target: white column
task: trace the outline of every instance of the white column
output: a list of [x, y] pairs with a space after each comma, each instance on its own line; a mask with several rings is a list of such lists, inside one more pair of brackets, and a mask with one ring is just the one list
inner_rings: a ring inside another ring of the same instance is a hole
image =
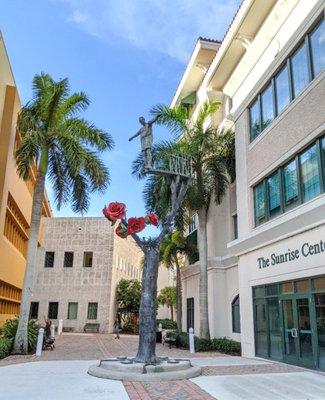
[[195, 329], [191, 328], [189, 330], [189, 343], [190, 353], [194, 354], [195, 353], [194, 336], [194, 330]]
[[58, 325], [58, 335], [61, 335], [63, 327], [63, 319], [60, 319]]
[[51, 327], [51, 335], [54, 339], [55, 333], [55, 326], [52, 322]]
[[44, 328], [40, 328], [38, 332], [37, 346], [36, 349], [36, 356], [41, 356], [43, 344], [44, 330]]

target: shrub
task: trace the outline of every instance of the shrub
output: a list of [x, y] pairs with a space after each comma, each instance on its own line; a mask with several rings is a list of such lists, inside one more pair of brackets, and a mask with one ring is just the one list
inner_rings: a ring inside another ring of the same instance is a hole
[[[1, 339], [5, 338], [11, 342], [10, 351], [15, 338], [15, 336], [17, 331], [19, 318], [15, 317], [6, 321], [4, 325], [0, 329], [0, 335]], [[38, 331], [39, 327], [35, 320], [30, 320], [28, 324], [28, 351], [33, 352], [36, 348]]]
[[[227, 354], [236, 355], [241, 355], [241, 343], [224, 337], [225, 338], [215, 338], [211, 340], [207, 339], [201, 339], [195, 335], [194, 339], [195, 351], [199, 352], [210, 351], [216, 351]], [[185, 349], [189, 349], [189, 336], [185, 331], [179, 334], [174, 331], [166, 333], [166, 337], [172, 337], [176, 338], [176, 343], [177, 347]]]
[[3, 337], [1, 338], [0, 339], [0, 359], [5, 357], [9, 355], [12, 347], [13, 341], [7, 338]]
[[169, 319], [157, 319], [157, 326], [158, 328], [160, 322], [162, 325], [162, 329], [177, 329], [177, 324], [176, 322]]
[[213, 346], [214, 350], [218, 351], [222, 353], [236, 355], [241, 355], [241, 343], [224, 337], [225, 338], [216, 338], [212, 339]]

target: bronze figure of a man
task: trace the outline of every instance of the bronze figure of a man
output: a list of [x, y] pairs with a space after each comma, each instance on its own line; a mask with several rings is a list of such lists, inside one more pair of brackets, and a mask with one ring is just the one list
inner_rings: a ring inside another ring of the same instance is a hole
[[141, 138], [141, 147], [144, 159], [144, 165], [143, 167], [144, 171], [149, 171], [152, 167], [152, 150], [153, 140], [152, 125], [157, 121], [158, 117], [156, 117], [146, 122], [144, 117], [139, 117], [139, 121], [143, 127], [134, 135], [128, 140], [131, 141], [138, 136], [142, 137]]

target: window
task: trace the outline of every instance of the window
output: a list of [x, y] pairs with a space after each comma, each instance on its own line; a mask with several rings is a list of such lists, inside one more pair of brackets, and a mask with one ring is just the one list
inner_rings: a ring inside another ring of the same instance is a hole
[[288, 73], [288, 69], [285, 65], [275, 78], [276, 103], [277, 110], [277, 114], [280, 114], [287, 105], [289, 104], [290, 100], [289, 78]]
[[78, 307], [78, 303], [76, 302], [69, 302], [68, 305], [68, 317], [67, 315], [68, 320], [75, 320], [77, 319]]
[[54, 257], [55, 253], [53, 252], [46, 252], [45, 255], [44, 267], [47, 268], [53, 268], [54, 264]]
[[30, 307], [30, 311], [29, 318], [32, 319], [38, 319], [39, 302], [31, 302]]
[[233, 301], [232, 304], [232, 331], [236, 333], [240, 333], [240, 310], [239, 295], [237, 295]]
[[316, 144], [315, 144], [306, 151], [300, 156], [301, 173], [302, 189], [303, 201], [307, 201], [321, 193], [320, 192], [320, 176], [318, 168], [318, 160]]
[[264, 129], [271, 123], [274, 118], [273, 94], [273, 91], [272, 84], [270, 84], [264, 91], [261, 95], [262, 115], [262, 129]]
[[58, 309], [59, 303], [57, 302], [49, 302], [48, 314], [48, 318], [51, 319], [57, 319], [58, 315]]
[[276, 115], [279, 115], [290, 102], [292, 100], [300, 94], [313, 78], [323, 70], [325, 66], [325, 23], [323, 17], [315, 28], [308, 34], [305, 37], [301, 45], [287, 59], [284, 66], [271, 78], [266, 89], [257, 95], [249, 108], [250, 126], [250, 140], [253, 141], [269, 124], [274, 119]]
[[287, 209], [298, 202], [298, 184], [297, 167], [296, 160], [293, 160], [285, 166], [283, 170], [284, 182], [284, 204]]
[[307, 85], [309, 82], [308, 61], [307, 56], [307, 48], [305, 43], [303, 43], [294, 54], [291, 59], [292, 78], [293, 86], [293, 91], [294, 97], [298, 96]]
[[192, 328], [194, 329], [194, 298], [187, 298], [187, 332], [189, 332], [189, 329]]
[[267, 177], [254, 188], [255, 222], [256, 226], [268, 219], [272, 218], [281, 213], [287, 211], [301, 203], [306, 202], [324, 192], [325, 166], [325, 136], [316, 140], [313, 144], [271, 175]]
[[310, 49], [312, 58], [312, 62], [313, 78], [317, 75], [324, 69], [325, 65], [325, 23], [323, 18], [310, 35]]
[[88, 306], [87, 319], [92, 319], [96, 320], [97, 318], [98, 303], [92, 302], [91, 302], [87, 304], [89, 305]]
[[265, 188], [264, 181], [257, 185], [254, 189], [254, 194], [255, 214], [255, 219], [256, 225], [258, 225], [266, 220], [266, 215], [265, 194]]
[[261, 130], [261, 125], [260, 106], [259, 99], [257, 99], [250, 109], [250, 134], [251, 140], [253, 140], [260, 134]]
[[83, 266], [86, 267], [92, 267], [93, 257], [93, 252], [84, 252], [83, 262]]
[[272, 217], [280, 213], [281, 209], [280, 188], [280, 186], [279, 173], [277, 172], [271, 176], [267, 179], [268, 201], [268, 205], [270, 217]]
[[64, 255], [64, 262], [63, 266], [69, 268], [73, 267], [73, 263], [74, 253], [72, 252], [65, 252]]
[[238, 218], [236, 213], [234, 216], [233, 214], [233, 227], [234, 235], [234, 239], [237, 239], [238, 237]]

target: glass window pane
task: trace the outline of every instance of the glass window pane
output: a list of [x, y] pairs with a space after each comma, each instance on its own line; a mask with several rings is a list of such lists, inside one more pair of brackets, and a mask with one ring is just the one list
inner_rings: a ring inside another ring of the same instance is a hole
[[301, 172], [302, 187], [303, 195], [303, 200], [306, 201], [320, 194], [320, 178], [318, 166], [317, 147], [315, 145], [311, 147], [300, 156]]
[[266, 286], [266, 295], [268, 296], [273, 295], [277, 295], [279, 292], [279, 288], [278, 284], [272, 284], [274, 285], [270, 285]]
[[38, 312], [39, 306], [39, 302], [31, 302], [30, 307], [30, 313], [29, 318], [32, 319], [38, 319]]
[[325, 369], [325, 294], [321, 294], [323, 295], [319, 295], [315, 296], [316, 314], [316, 322], [318, 335], [319, 357], [319, 368], [321, 369]]
[[92, 267], [93, 259], [93, 252], [84, 252], [83, 262], [83, 266], [86, 267], [92, 268], [90, 267]]
[[264, 298], [265, 294], [265, 287], [263, 286], [259, 287], [257, 287], [253, 289], [253, 296], [256, 297], [260, 297]]
[[320, 290], [325, 290], [325, 277], [318, 277], [320, 278], [315, 278], [313, 282], [314, 288], [315, 291]]
[[309, 82], [308, 66], [307, 57], [307, 52], [306, 45], [307, 44], [303, 43], [291, 58], [292, 72], [293, 85], [294, 97], [298, 96]]
[[232, 305], [232, 328], [233, 332], [240, 333], [240, 311], [239, 296], [238, 296], [233, 300]]
[[90, 319], [97, 319], [97, 315], [98, 303], [88, 303], [88, 307], [87, 318]]
[[281, 292], [284, 293], [292, 293], [293, 291], [293, 282], [286, 282], [281, 284]]
[[313, 76], [315, 76], [323, 70], [325, 66], [325, 23], [323, 19], [310, 35], [310, 43], [312, 59], [313, 71]]
[[297, 173], [296, 162], [297, 161], [293, 160], [283, 168], [284, 190], [284, 202], [286, 207], [289, 207], [295, 204], [298, 200], [298, 182]]
[[283, 110], [289, 103], [290, 101], [289, 80], [288, 69], [286, 65], [278, 74], [275, 78], [276, 98], [277, 109], [277, 113], [280, 114]]
[[277, 359], [282, 359], [282, 336], [280, 320], [280, 315], [278, 298], [274, 298], [270, 299], [267, 299], [268, 310], [269, 332], [270, 338], [269, 342], [270, 346], [270, 357]]
[[262, 109], [262, 129], [264, 129], [271, 123], [274, 118], [273, 96], [273, 94], [272, 85], [270, 84], [264, 91], [261, 95]]
[[324, 136], [321, 140], [321, 144], [322, 160], [322, 167], [323, 175], [325, 175], [325, 138]]
[[266, 216], [265, 197], [265, 189], [264, 182], [262, 182], [254, 188], [254, 194], [255, 214], [255, 219], [256, 225], [258, 225], [266, 220]]
[[54, 264], [54, 254], [56, 253], [52, 252], [46, 252], [45, 255], [44, 267], [47, 268], [53, 268]]
[[255, 336], [256, 354], [261, 356], [268, 357], [268, 342], [267, 333], [266, 312], [266, 308], [265, 299], [254, 299], [254, 308]]
[[73, 267], [73, 261], [74, 253], [72, 252], [65, 252], [64, 257], [64, 265], [62, 266], [69, 268]]
[[77, 319], [77, 317], [78, 303], [74, 302], [70, 302], [69, 304], [68, 302], [68, 318], [69, 320], [73, 320]]
[[257, 99], [250, 109], [250, 130], [251, 140], [253, 140], [259, 135], [261, 131], [260, 126], [260, 113], [259, 100]]
[[48, 314], [48, 318], [51, 319], [57, 319], [58, 315], [58, 302], [50, 302], [49, 305]]
[[309, 292], [310, 290], [309, 284], [309, 280], [300, 280], [302, 281], [297, 281], [295, 282], [295, 286], [296, 292]]
[[279, 214], [281, 210], [280, 201], [280, 184], [279, 175], [277, 171], [276, 173], [271, 176], [267, 179], [268, 193], [268, 201], [270, 217], [274, 217], [275, 215]]

